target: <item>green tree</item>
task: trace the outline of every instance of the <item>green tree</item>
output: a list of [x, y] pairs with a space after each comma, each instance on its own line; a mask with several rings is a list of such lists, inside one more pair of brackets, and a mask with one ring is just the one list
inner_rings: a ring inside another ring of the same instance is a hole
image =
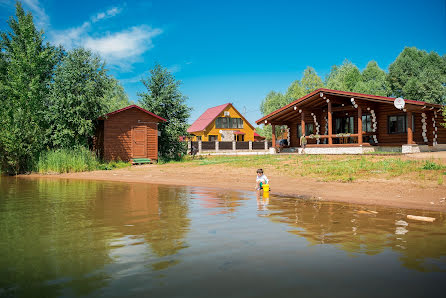
[[446, 56], [441, 57], [437, 53], [433, 52], [428, 53], [413, 47], [406, 47], [389, 67], [388, 81], [393, 95], [396, 96], [414, 100], [419, 100], [433, 103], [444, 104], [446, 101]]
[[285, 97], [287, 100], [287, 101], [291, 102], [306, 95], [305, 91], [302, 85], [300, 80], [296, 80], [292, 82], [288, 88], [286, 94], [285, 92]]
[[104, 96], [106, 105], [107, 105], [106, 111], [107, 113], [112, 112], [130, 105], [131, 104], [127, 95], [124, 89], [117, 79], [111, 77], [109, 80], [110, 80], [110, 88], [107, 89]]
[[312, 67], [307, 67], [304, 72], [303, 79], [302, 77], [301, 84], [305, 95], [314, 91], [320, 88], [324, 88], [324, 83], [320, 77]]
[[99, 57], [88, 50], [79, 48], [71, 51], [65, 56], [55, 72], [53, 81], [50, 88], [49, 105], [49, 111], [47, 114], [47, 120], [50, 125], [47, 136], [50, 147], [57, 148], [70, 148], [76, 146], [83, 146], [87, 147], [91, 138], [94, 134], [94, 128], [95, 120], [110, 110], [110, 102], [106, 101], [105, 96], [111, 94], [111, 88], [116, 83], [107, 74], [104, 62]]
[[186, 104], [187, 97], [182, 94], [180, 90], [181, 81], [176, 80], [174, 76], [163, 66], [157, 64], [150, 70], [150, 74], [148, 78], [141, 81], [147, 89], [147, 92], [138, 93], [140, 104], [147, 110], [167, 119], [167, 122], [159, 124], [158, 128], [161, 133], [159, 140], [159, 155], [162, 160], [175, 160], [180, 158], [186, 153], [187, 147], [185, 143], [180, 141], [179, 137], [187, 134], [187, 119], [189, 118], [191, 109]]
[[[294, 100], [293, 98], [288, 98], [279, 92], [271, 91], [267, 95], [261, 103], [260, 108], [261, 113], [265, 116], [278, 109], [286, 105]], [[258, 130], [259, 135], [263, 136], [270, 140], [272, 137], [272, 127], [269, 125], [265, 125], [263, 128]], [[276, 136], [281, 133], [283, 127], [276, 127]]]
[[54, 68], [59, 59], [58, 51], [48, 43], [44, 44], [44, 36], [43, 31], [38, 32], [34, 25], [32, 15], [24, 11], [21, 4], [16, 2], [16, 18], [12, 17], [7, 21], [11, 31], [1, 33], [0, 50], [1, 54], [0, 73], [0, 93], [1, 97], [0, 108], [0, 162], [2, 170], [9, 173], [18, 173], [29, 171], [33, 166], [43, 147], [44, 141], [46, 100], [48, 93], [48, 87]]
[[384, 70], [381, 69], [375, 61], [370, 61], [362, 73], [362, 78], [354, 87], [353, 91], [356, 92], [375, 95], [386, 96], [390, 96], [390, 89], [388, 85], [387, 79], [387, 75]]
[[362, 79], [361, 73], [356, 65], [346, 59], [341, 66], [334, 65], [331, 70], [326, 79], [326, 87], [330, 89], [345, 91], [355, 92], [355, 87]]

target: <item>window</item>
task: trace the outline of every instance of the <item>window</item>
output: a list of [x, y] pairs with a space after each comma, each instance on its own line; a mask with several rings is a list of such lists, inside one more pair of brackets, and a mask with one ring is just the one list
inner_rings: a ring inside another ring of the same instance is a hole
[[208, 140], [212, 142], [217, 141], [218, 141], [218, 136], [216, 135], [209, 135], [208, 138]]
[[218, 117], [215, 122], [216, 129], [217, 128], [243, 128], [243, 120], [240, 118], [220, 117]]
[[[314, 124], [312, 123], [309, 123], [305, 124], [305, 135], [308, 136], [312, 134], [314, 134]], [[302, 135], [302, 126], [299, 124], [297, 127], [298, 138], [300, 138]]]
[[371, 115], [363, 115], [362, 118], [362, 131], [367, 132], [372, 132], [372, 119]]
[[345, 133], [354, 133], [354, 117], [339, 117], [334, 119], [334, 134]]
[[201, 141], [202, 139], [202, 137], [200, 136], [195, 137], [197, 138], [197, 141]]
[[244, 141], [244, 135], [234, 135], [236, 141]]
[[407, 132], [407, 124], [406, 115], [396, 115], [394, 116], [388, 116], [388, 133], [391, 134], [399, 133], [403, 133]]

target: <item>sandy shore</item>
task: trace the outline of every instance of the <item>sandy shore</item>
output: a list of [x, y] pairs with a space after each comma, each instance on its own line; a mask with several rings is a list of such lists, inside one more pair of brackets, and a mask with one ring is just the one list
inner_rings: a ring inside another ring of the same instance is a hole
[[[313, 197], [320, 200], [396, 207], [404, 208], [430, 210], [446, 212], [446, 186], [428, 182], [422, 183], [397, 178], [389, 180], [385, 179], [372, 179], [365, 181], [356, 181], [352, 183], [330, 182], [321, 182], [314, 178], [300, 177], [290, 177], [286, 176], [278, 170], [272, 170], [265, 173], [270, 180], [271, 195], [298, 196]], [[181, 164], [167, 164], [165, 165], [152, 165], [134, 166], [130, 168], [108, 171], [99, 171], [52, 175], [40, 175], [36, 174], [28, 175], [21, 177], [34, 178], [40, 177], [51, 178], [85, 179], [94, 180], [131, 182], [212, 187], [240, 190], [254, 191], [255, 181], [255, 169], [243, 168], [238, 168], [222, 165], [211, 165], [195, 167], [185, 166]]]

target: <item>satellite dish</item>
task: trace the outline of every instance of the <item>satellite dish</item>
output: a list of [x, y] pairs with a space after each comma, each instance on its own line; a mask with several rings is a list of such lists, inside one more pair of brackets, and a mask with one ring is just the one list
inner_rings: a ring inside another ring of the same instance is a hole
[[219, 133], [222, 133], [224, 131], [220, 130], [219, 129]]
[[402, 110], [404, 108], [405, 104], [405, 103], [404, 99], [399, 97], [400, 98], [396, 98], [394, 101], [394, 105], [397, 109]]

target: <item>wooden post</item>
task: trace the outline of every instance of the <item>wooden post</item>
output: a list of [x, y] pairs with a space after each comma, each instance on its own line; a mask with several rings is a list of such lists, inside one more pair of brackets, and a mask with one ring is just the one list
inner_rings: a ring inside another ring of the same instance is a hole
[[412, 113], [411, 111], [407, 111], [407, 144], [413, 144], [413, 138], [412, 121]]
[[331, 145], [333, 144], [332, 135], [332, 105], [330, 100], [328, 103], [328, 136], [329, 145]]
[[358, 144], [361, 145], [363, 144], [363, 138], [362, 121], [362, 109], [359, 105], [358, 107]]
[[305, 126], [305, 113], [303, 110], [301, 113], [301, 130], [302, 136], [305, 136], [306, 131]]
[[275, 128], [275, 126], [276, 125], [272, 124], [272, 147], [275, 148], [276, 144]]

